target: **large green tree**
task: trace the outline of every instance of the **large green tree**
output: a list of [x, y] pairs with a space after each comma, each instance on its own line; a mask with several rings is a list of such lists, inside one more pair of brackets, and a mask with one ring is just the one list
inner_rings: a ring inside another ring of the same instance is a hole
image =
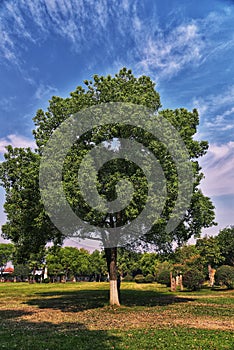
[[[155, 85], [148, 76], [135, 77], [130, 70], [123, 68], [114, 77], [94, 75], [93, 80], [84, 81], [86, 88], [79, 86], [68, 98], [54, 97], [50, 100], [47, 111], [39, 110], [34, 118], [35, 126], [34, 135], [37, 146], [35, 153], [30, 150], [8, 148], [5, 156], [6, 161], [1, 164], [0, 177], [7, 193], [5, 208], [7, 215], [7, 222], [3, 227], [4, 235], [13, 240], [19, 247], [26, 247], [24, 253], [30, 250], [29, 245], [31, 241], [35, 242], [34, 249], [43, 245], [49, 240], [60, 243], [66, 236], [52, 225], [43, 207], [39, 192], [38, 180], [39, 164], [51, 137], [62, 123], [76, 113], [94, 106], [116, 102], [139, 105], [150, 111], [146, 124], [149, 122], [156, 127], [160, 117], [168, 121], [177, 131], [186, 146], [193, 170], [192, 197], [185, 214], [171, 231], [167, 231], [167, 223], [174, 213], [173, 208], [178, 200], [178, 191], [179, 185], [186, 187], [187, 183], [179, 184], [178, 177], [178, 169], [167, 147], [177, 149], [174, 143], [174, 135], [168, 132], [168, 144], [164, 144], [147, 129], [125, 124], [109, 122], [102, 127], [96, 127], [82, 134], [71, 147], [64, 160], [62, 182], [66, 198], [75, 213], [84, 221], [96, 227], [107, 228], [117, 228], [128, 224], [141, 213], [147, 200], [148, 192], [152, 187], [142, 169], [134, 162], [123, 159], [113, 159], [99, 169], [97, 185], [98, 193], [109, 202], [114, 201], [120, 195], [128, 192], [128, 185], [124, 182], [120, 184], [120, 179], [126, 179], [133, 184], [133, 196], [131, 201], [124, 210], [113, 212], [107, 214], [88, 205], [85, 201], [77, 180], [77, 174], [83, 158], [88, 152], [101, 144], [108, 148], [115, 147], [115, 151], [121, 150], [123, 138], [143, 144], [159, 161], [166, 180], [167, 199], [159, 218], [154, 221], [152, 227], [146, 234], [137, 236], [137, 244], [152, 244], [160, 250], [169, 249], [175, 241], [182, 243], [189, 239], [192, 235], [198, 236], [202, 228], [214, 224], [214, 208], [209, 198], [204, 195], [198, 187], [203, 176], [197, 159], [205, 154], [209, 144], [205, 141], [197, 141], [193, 139], [199, 123], [199, 118], [196, 109], [191, 112], [183, 108], [174, 110], [159, 110], [161, 106], [159, 94], [155, 89]], [[117, 289], [117, 246], [108, 243], [108, 237], [104, 234], [97, 235], [98, 229], [92, 235], [77, 228], [83, 238], [87, 237], [100, 240], [105, 248], [105, 253], [110, 280], [110, 304], [119, 304]], [[53, 163], [47, 162], [44, 166], [52, 178], [56, 171]], [[155, 198], [160, 202], [160, 190], [163, 191], [164, 184], [152, 200], [151, 205], [157, 211], [157, 204]], [[62, 215], [59, 198], [56, 204], [57, 216]], [[138, 155], [143, 159], [147, 152], [143, 149], [138, 148]], [[152, 168], [146, 160], [145, 169], [152, 175]], [[139, 232], [143, 231], [144, 225], [140, 223], [134, 228]], [[92, 179], [92, 168], [86, 177]], [[56, 190], [48, 195], [57, 196]], [[59, 133], [62, 145], [64, 140]], [[157, 173], [153, 174], [157, 179]], [[121, 243], [127, 243], [127, 239]]]

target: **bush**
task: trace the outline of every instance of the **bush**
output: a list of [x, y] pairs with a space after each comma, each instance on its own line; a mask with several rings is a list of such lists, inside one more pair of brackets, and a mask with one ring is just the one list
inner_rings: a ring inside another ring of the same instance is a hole
[[228, 289], [234, 289], [234, 267], [227, 265], [223, 265], [217, 269], [216, 274], [216, 279], [217, 283], [221, 285], [225, 285]]
[[158, 275], [156, 279], [157, 282], [161, 284], [164, 284], [169, 287], [171, 283], [170, 280], [170, 271], [168, 270], [162, 270]]
[[145, 283], [145, 277], [143, 275], [139, 274], [137, 275], [136, 275], [134, 279], [136, 283]]
[[183, 285], [187, 288], [191, 290], [196, 290], [200, 289], [202, 285], [205, 280], [205, 275], [199, 270], [194, 268], [187, 271], [183, 274]]
[[123, 279], [123, 281], [129, 282], [133, 281], [133, 277], [129, 274], [127, 274]]
[[145, 278], [145, 283], [150, 283], [154, 282], [154, 276], [152, 274], [148, 274]]
[[50, 279], [49, 278], [45, 278], [45, 280], [44, 278], [42, 282], [45, 283], [49, 283], [50, 281]]

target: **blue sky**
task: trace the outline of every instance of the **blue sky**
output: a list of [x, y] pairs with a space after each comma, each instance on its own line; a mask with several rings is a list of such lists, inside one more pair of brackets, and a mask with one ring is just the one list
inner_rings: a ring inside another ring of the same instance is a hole
[[[201, 186], [205, 194], [211, 197], [216, 207], [216, 217], [220, 226], [203, 231], [211, 235], [221, 228], [234, 223], [233, 215], [234, 209], [234, 42], [234, 0], [199, 0], [195, 1], [155, 0], [136, 1], [132, 0], [11, 0], [2, 0], [0, 5], [0, 160], [4, 152], [4, 146], [11, 144], [15, 146], [33, 146], [32, 130], [33, 126], [32, 120], [38, 108], [46, 108], [49, 99], [54, 95], [65, 97], [86, 79], [90, 79], [94, 74], [114, 74], [123, 66], [131, 68], [136, 75], [147, 74], [155, 81], [164, 108], [184, 107], [189, 109], [198, 108], [200, 115], [200, 124], [197, 138], [208, 140], [210, 145], [209, 152], [201, 162], [206, 178]], [[3, 212], [4, 192], [0, 188], [0, 224], [5, 220]]]

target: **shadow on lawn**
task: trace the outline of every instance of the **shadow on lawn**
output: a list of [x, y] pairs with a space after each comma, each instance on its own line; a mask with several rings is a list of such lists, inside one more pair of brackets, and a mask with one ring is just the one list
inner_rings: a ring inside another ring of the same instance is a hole
[[[38, 293], [39, 297], [38, 298], [27, 301], [26, 304], [36, 306], [40, 308], [48, 308], [57, 309], [66, 312], [76, 312], [86, 310], [88, 309], [101, 308], [108, 305], [109, 291], [105, 290], [79, 290], [77, 291], [69, 291]], [[182, 297], [179, 297], [175, 295], [151, 291], [121, 290], [121, 305], [129, 307], [134, 306], [143, 306], [147, 307], [160, 306], [165, 306], [176, 303], [194, 301], [194, 299]]]
[[64, 322], [59, 324], [55, 324], [48, 322], [33, 322], [23, 319], [23, 317], [32, 315], [34, 313], [22, 310], [12, 310], [0, 310], [0, 349], [14, 349], [14, 348], [27, 350], [31, 349], [36, 350], [40, 350], [44, 349], [49, 350], [61, 350], [78, 349], [87, 350], [94, 349], [109, 350], [114, 348], [119, 350], [123, 348], [119, 345], [121, 341], [121, 337], [114, 335], [107, 331], [101, 330], [88, 330], [83, 323], [76, 322], [72, 323]]

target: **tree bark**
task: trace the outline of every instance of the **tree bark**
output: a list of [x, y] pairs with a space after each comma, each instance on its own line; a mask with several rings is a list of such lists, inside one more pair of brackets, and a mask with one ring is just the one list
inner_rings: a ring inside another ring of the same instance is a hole
[[118, 292], [117, 283], [117, 247], [113, 247], [115, 248], [105, 248], [105, 254], [107, 265], [110, 281], [110, 305], [115, 305], [119, 306], [120, 305]]

